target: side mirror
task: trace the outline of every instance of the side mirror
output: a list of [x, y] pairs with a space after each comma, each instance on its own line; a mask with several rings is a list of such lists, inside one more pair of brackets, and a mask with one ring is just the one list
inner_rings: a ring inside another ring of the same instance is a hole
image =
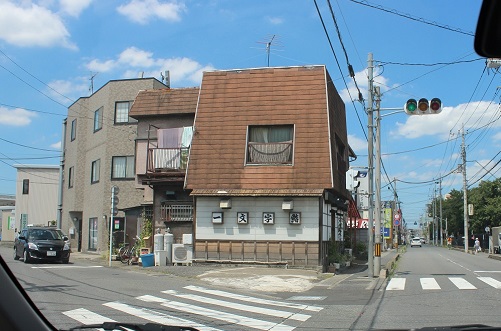
[[489, 58], [501, 58], [501, 24], [499, 20], [501, 13], [501, 2], [494, 0], [483, 0], [477, 24], [474, 42], [474, 48], [476, 53], [481, 56]]

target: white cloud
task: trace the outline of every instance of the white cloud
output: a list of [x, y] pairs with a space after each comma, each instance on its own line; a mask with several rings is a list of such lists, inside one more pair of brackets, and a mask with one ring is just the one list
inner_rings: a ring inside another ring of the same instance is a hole
[[61, 18], [56, 14], [47, 9], [32, 3], [28, 3], [27, 5], [23, 5], [7, 1], [0, 1], [0, 39], [14, 45], [23, 47], [34, 46], [44, 47], [61, 46], [71, 49], [76, 49], [76, 47], [69, 39], [70, 35]]
[[[459, 129], [464, 121], [466, 129], [472, 129], [484, 126], [494, 119], [500, 117], [497, 114], [497, 105], [486, 101], [472, 102], [468, 104], [463, 104], [453, 107], [444, 107], [441, 113], [434, 115], [409, 115], [405, 123], [396, 123], [396, 130], [392, 131], [391, 134], [405, 137], [411, 139], [428, 135], [433, 136], [440, 136], [446, 140], [449, 136], [451, 130], [455, 128]], [[494, 127], [500, 127], [501, 123], [496, 121], [491, 125]]]
[[128, 18], [132, 21], [141, 24], [147, 24], [150, 19], [156, 18], [172, 22], [180, 21], [181, 19], [180, 14], [187, 9], [184, 4], [173, 1], [174, 2], [162, 2], [158, 0], [133, 0], [128, 3], [129, 4], [118, 6], [117, 11]]
[[181, 58], [155, 58], [153, 53], [148, 51], [142, 50], [135, 47], [129, 47], [118, 55], [117, 59], [102, 61], [98, 59], [94, 59], [85, 66], [90, 70], [97, 72], [104, 72], [114, 70], [123, 70], [122, 78], [135, 78], [139, 76], [139, 73], [144, 72], [143, 77], [160, 77], [160, 73], [168, 70], [170, 73], [170, 79], [173, 86], [181, 82], [186, 81], [190, 83], [200, 83], [202, 77], [203, 71], [211, 70], [215, 69], [210, 65], [203, 65], [194, 60], [185, 57]]
[[82, 11], [88, 7], [92, 1], [93, 0], [60, 0], [61, 12], [65, 13], [71, 16], [78, 17]]
[[100, 60], [95, 59], [86, 64], [87, 69], [94, 72], [102, 72], [100, 73], [107, 72], [113, 70], [116, 66], [116, 62], [113, 60], [100, 61]]
[[367, 151], [368, 146], [367, 141], [359, 138], [354, 135], [348, 135], [348, 142], [350, 146], [355, 152], [366, 151]]
[[76, 81], [61, 80], [57, 80], [49, 82], [48, 84], [50, 88], [46, 92], [63, 104], [68, 105], [72, 103], [81, 96], [90, 94], [89, 90], [90, 88], [90, 83], [89, 78], [77, 78]]
[[30, 124], [32, 120], [32, 118], [37, 116], [36, 113], [19, 108], [10, 109], [5, 107], [0, 107], [0, 125], [15, 126], [19, 127], [26, 126]]
[[284, 21], [284, 19], [279, 17], [266, 17], [266, 20], [270, 23], [274, 25], [278, 25], [283, 23]]
[[53, 144], [50, 145], [51, 148], [57, 149], [61, 149], [61, 141], [57, 142]]

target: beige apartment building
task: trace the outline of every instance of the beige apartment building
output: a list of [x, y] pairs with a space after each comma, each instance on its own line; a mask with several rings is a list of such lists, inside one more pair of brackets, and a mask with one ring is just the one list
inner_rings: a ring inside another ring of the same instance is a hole
[[19, 231], [29, 225], [55, 225], [57, 214], [57, 203], [59, 175], [59, 165], [13, 165], [17, 169], [16, 190], [16, 219], [14, 228]]
[[68, 116], [63, 125], [63, 149], [64, 153], [62, 189], [61, 229], [69, 235], [73, 250], [99, 253], [108, 251], [111, 214], [111, 190], [114, 185], [119, 188], [118, 212], [113, 221], [114, 245], [118, 245], [125, 241], [130, 242], [133, 238], [126, 237], [124, 233], [138, 234], [142, 218], [151, 213], [152, 191], [148, 186], [139, 185], [136, 181], [135, 170], [135, 141], [137, 133], [137, 121], [129, 116], [129, 111], [139, 91], [144, 90], [167, 88], [163, 83], [154, 78], [112, 80], [88, 97], [82, 97], [69, 107]]

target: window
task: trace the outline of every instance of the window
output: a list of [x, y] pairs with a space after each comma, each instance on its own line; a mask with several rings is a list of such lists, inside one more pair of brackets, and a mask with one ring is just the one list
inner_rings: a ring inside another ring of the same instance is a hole
[[90, 218], [89, 221], [89, 244], [88, 249], [91, 250], [96, 250], [98, 245], [98, 219], [97, 217], [95, 218]]
[[94, 132], [98, 131], [102, 128], [103, 120], [103, 107], [100, 108], [94, 112]]
[[91, 183], [95, 183], [99, 182], [100, 178], [100, 159], [97, 160], [92, 162], [91, 171]]
[[125, 178], [135, 178], [134, 169], [134, 156], [114, 156], [112, 159], [112, 179]]
[[132, 104], [132, 102], [126, 101], [124, 102], [116, 102], [115, 107], [115, 123], [124, 123], [137, 122], [136, 120], [129, 117], [129, 111]]
[[71, 126], [71, 141], [75, 140], [76, 138], [76, 127], [77, 123], [75, 118], [73, 121], [72, 119]]
[[293, 125], [279, 125], [277, 126], [250, 126], [248, 133], [247, 156], [247, 164], [292, 164], [293, 154]]
[[68, 170], [68, 188], [72, 188], [73, 187], [74, 173], [74, 167], [70, 167]]
[[22, 186], [22, 194], [26, 195], [29, 194], [29, 179], [23, 179]]

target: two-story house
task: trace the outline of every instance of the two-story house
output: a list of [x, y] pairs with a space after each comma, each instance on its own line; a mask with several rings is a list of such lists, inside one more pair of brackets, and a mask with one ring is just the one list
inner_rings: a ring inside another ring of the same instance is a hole
[[129, 116], [130, 109], [139, 91], [163, 88], [168, 87], [154, 78], [133, 79], [111, 80], [88, 97], [81, 97], [68, 108], [68, 116], [63, 125], [64, 177], [62, 184], [62, 196], [61, 225], [63, 231], [70, 236], [73, 250], [84, 251], [107, 252], [109, 243], [111, 195], [112, 185], [119, 188], [118, 214], [114, 218], [113, 230], [115, 247], [122, 242], [131, 240], [138, 233], [142, 218], [151, 216], [152, 189], [137, 183], [135, 173], [135, 141], [137, 133], [137, 121]]
[[192, 142], [184, 187], [191, 192], [195, 205], [193, 243], [194, 259], [209, 261], [247, 261], [308, 266], [325, 266], [329, 240], [344, 228], [350, 195], [344, 186], [350, 151], [347, 138], [345, 107], [324, 65], [298, 67], [263, 68], [204, 72], [195, 117]]
[[184, 234], [191, 234], [193, 230], [193, 200], [188, 191], [183, 188], [184, 184], [186, 169], [193, 130], [194, 117], [200, 88], [195, 88], [183, 88], [163, 89], [140, 91], [136, 98], [129, 115], [137, 120], [136, 157], [136, 173], [139, 183], [153, 189], [152, 203], [153, 209], [152, 219], [154, 229], [163, 232], [169, 229], [178, 243]]

